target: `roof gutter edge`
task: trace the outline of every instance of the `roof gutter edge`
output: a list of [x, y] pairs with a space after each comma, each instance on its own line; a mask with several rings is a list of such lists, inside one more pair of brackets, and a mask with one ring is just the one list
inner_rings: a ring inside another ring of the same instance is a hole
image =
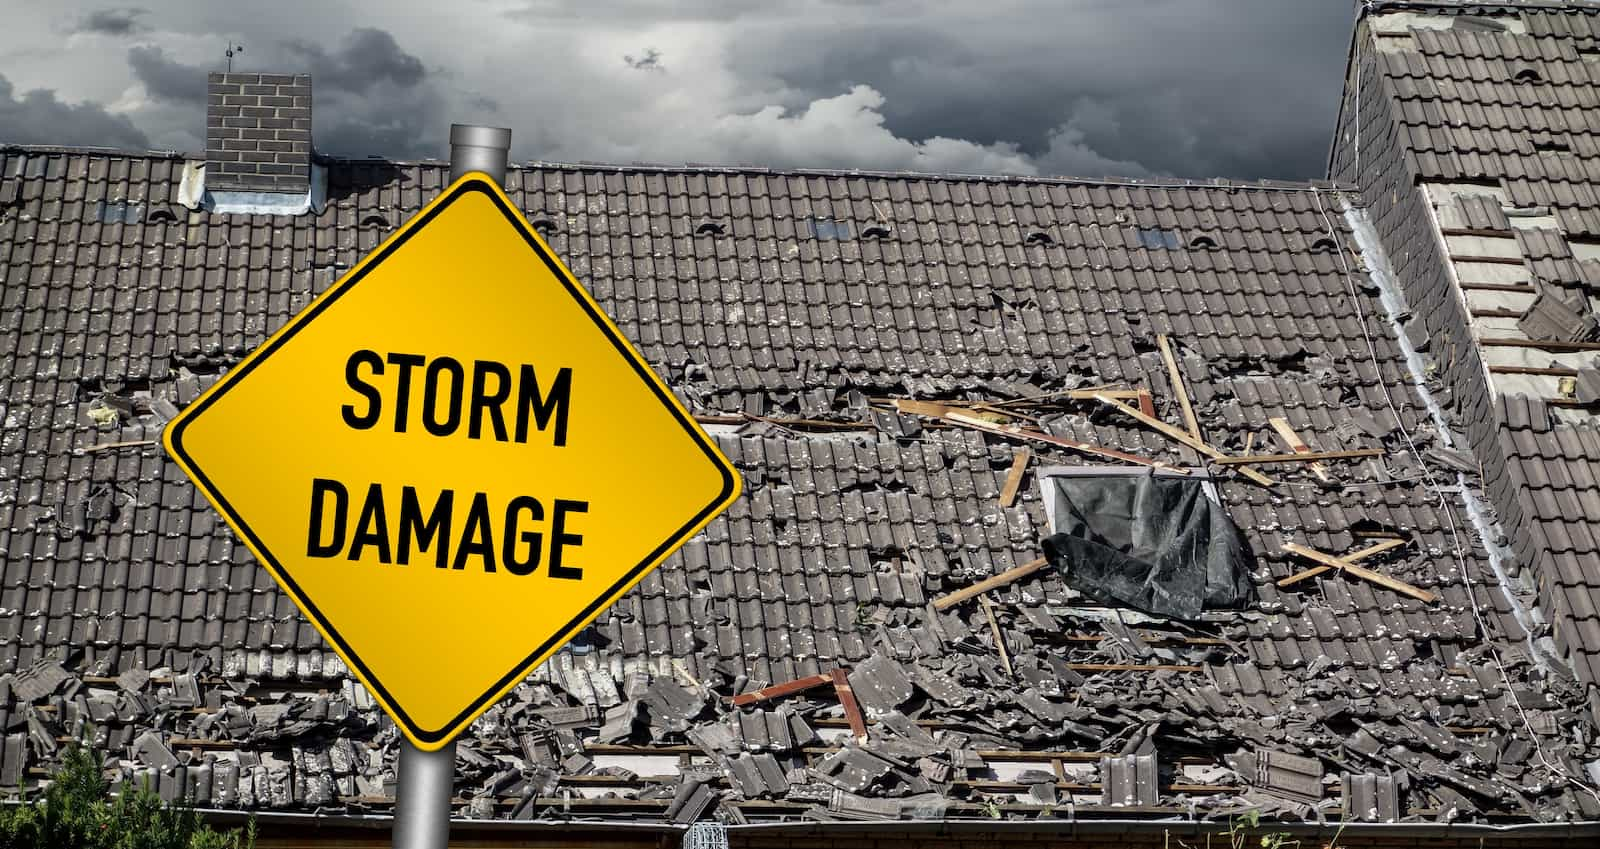
[[[841, 832], [886, 832], [934, 834], [999, 834], [1090, 835], [1116, 833], [1164, 833], [1180, 836], [1224, 832], [1231, 826], [1225, 821], [1170, 817], [1166, 818], [1136, 818], [1021, 820], [944, 819], [861, 821], [807, 821], [734, 824], [726, 826], [728, 832], [792, 836]], [[1600, 838], [1600, 819], [1554, 823], [1344, 823], [1264, 822], [1254, 831], [1305, 836], [1330, 836], [1342, 831], [1380, 837], [1446, 837], [1513, 836], [1530, 838]], [[451, 818], [452, 831], [511, 833], [553, 832], [570, 837], [589, 831], [598, 836], [624, 831], [642, 834], [680, 834], [688, 829], [684, 824], [619, 820], [522, 820]], [[394, 826], [391, 814], [331, 814], [198, 808], [193, 810], [214, 825], [242, 825], [253, 818], [260, 825], [282, 825], [387, 830]]]
[[[1165, 833], [1175, 836], [1202, 835], [1228, 832], [1228, 822], [1169, 819], [1088, 819], [1015, 821], [967, 820], [843, 821], [791, 823], [755, 823], [726, 826], [729, 833], [800, 834], [855, 830], [951, 834], [1016, 833], [1064, 836], [1118, 833]], [[1581, 821], [1557, 823], [1516, 823], [1500, 825], [1479, 823], [1290, 823], [1264, 821], [1252, 832], [1285, 833], [1296, 836], [1330, 836], [1342, 832], [1381, 837], [1448, 837], [1513, 836], [1543, 839], [1555, 837], [1600, 838], [1600, 821]]]
[[[501, 832], [522, 833], [547, 831], [569, 836], [593, 831], [598, 836], [624, 831], [645, 834], [677, 834], [687, 830], [685, 825], [667, 822], [654, 822], [608, 819], [580, 819], [532, 820], [451, 818], [451, 829], [469, 832]], [[213, 825], [241, 826], [253, 819], [259, 826], [283, 826], [391, 830], [395, 824], [392, 814], [362, 814], [271, 811], [249, 811], [237, 809], [193, 808], [194, 812]]]

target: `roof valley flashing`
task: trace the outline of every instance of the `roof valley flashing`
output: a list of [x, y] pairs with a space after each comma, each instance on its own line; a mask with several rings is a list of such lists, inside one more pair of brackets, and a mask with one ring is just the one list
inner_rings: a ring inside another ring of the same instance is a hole
[[185, 169], [182, 197], [187, 205], [225, 213], [296, 215], [322, 210], [326, 195], [326, 170], [312, 163], [312, 80], [308, 74], [218, 73], [208, 74], [204, 167]]

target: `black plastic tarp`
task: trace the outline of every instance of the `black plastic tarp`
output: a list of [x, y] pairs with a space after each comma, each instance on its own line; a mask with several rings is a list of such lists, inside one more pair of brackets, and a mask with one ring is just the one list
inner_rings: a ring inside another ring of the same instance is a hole
[[1043, 541], [1044, 554], [1072, 588], [1098, 600], [1172, 618], [1193, 620], [1206, 608], [1236, 608], [1251, 599], [1250, 554], [1239, 531], [1221, 506], [1207, 496], [1202, 479], [1151, 474], [1059, 475], [1048, 478], [1054, 489], [1055, 533]]

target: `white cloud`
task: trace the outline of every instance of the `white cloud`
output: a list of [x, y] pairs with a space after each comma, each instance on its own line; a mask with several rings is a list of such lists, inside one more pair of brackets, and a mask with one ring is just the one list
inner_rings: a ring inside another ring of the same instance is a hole
[[793, 166], [816, 165], [852, 168], [935, 172], [1035, 174], [1036, 166], [1012, 144], [979, 145], [969, 141], [938, 137], [925, 140], [898, 138], [885, 125], [882, 94], [868, 86], [858, 85], [841, 95], [812, 101], [805, 109], [791, 114], [777, 106], [769, 106], [752, 114], [724, 115], [709, 126], [701, 143], [706, 149], [724, 151], [731, 161], [765, 163]]

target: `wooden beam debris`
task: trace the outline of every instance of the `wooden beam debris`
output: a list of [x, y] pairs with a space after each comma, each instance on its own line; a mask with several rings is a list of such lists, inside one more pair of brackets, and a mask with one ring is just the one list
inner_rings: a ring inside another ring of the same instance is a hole
[[1283, 549], [1301, 557], [1360, 578], [1422, 601], [1431, 604], [1439, 599], [1436, 594], [1405, 582], [1359, 566], [1348, 558], [1341, 558], [1304, 546], [1293, 543], [1286, 543]]
[[848, 673], [843, 668], [837, 668], [832, 671], [831, 676], [835, 691], [851, 728], [859, 743], [867, 742], [868, 732], [863, 713], [854, 695], [848, 680]]
[[1255, 465], [1297, 463], [1311, 463], [1318, 465], [1320, 460], [1352, 459], [1386, 455], [1386, 451], [1382, 449], [1354, 449], [1342, 451], [1314, 452], [1309, 451], [1286, 454], [1258, 455], [1244, 455], [1219, 458], [1213, 461], [1219, 465]]
[[1157, 460], [1074, 440], [1054, 436], [1040, 431], [1022, 428], [1014, 425], [1000, 425], [963, 412], [952, 412], [940, 417], [944, 421], [994, 434], [1066, 448], [1090, 455], [1168, 471], [1177, 474], [1187, 474], [1186, 470]]
[[993, 610], [993, 603], [985, 596], [980, 596], [979, 600], [991, 630], [1002, 665], [1009, 677], [1015, 675], [1004, 640], [1004, 636]]
[[[1188, 470], [1157, 460], [1088, 443], [1056, 436], [1037, 429], [1002, 423], [996, 420], [1016, 414], [1001, 411], [997, 405], [984, 405], [989, 410], [982, 410], [945, 403], [910, 399], [886, 399], [885, 403], [892, 405], [899, 412], [925, 416], [950, 424], [1006, 437], [1064, 448], [1093, 456], [1162, 470], [1173, 474], [1186, 475]], [[1111, 393], [1097, 390], [1088, 393], [1085, 397], [1090, 399], [1111, 398], [1124, 393]], [[1138, 392], [1126, 393], [1129, 397], [1138, 398]]]
[[1152, 394], [1148, 389], [1140, 388], [1137, 393], [1137, 400], [1139, 405], [1139, 409], [1147, 415], [1154, 417], [1157, 415]]
[[1031, 449], [1024, 447], [1015, 453], [1012, 464], [999, 497], [999, 503], [1002, 508], [1009, 508], [1014, 505], [1025, 473], [1031, 459]]
[[1159, 333], [1157, 340], [1161, 356], [1167, 369], [1170, 383], [1177, 398], [1187, 430], [1197, 441], [1203, 438], [1178, 364], [1167, 335]]
[[[1290, 451], [1296, 453], [1311, 453], [1311, 449], [1301, 438], [1284, 417], [1274, 417], [1269, 419], [1269, 424]], [[1319, 462], [1312, 465], [1312, 471], [1320, 480], [1330, 483], [1331, 479], [1325, 467], [1323, 467]]]
[[[1372, 556], [1404, 545], [1409, 541], [1400, 537], [1386, 540], [1344, 555], [1342, 559], [1352, 562]], [[1318, 565], [1286, 577], [1276, 582], [1278, 587], [1286, 587], [1299, 582], [1322, 574], [1331, 571], [1334, 567], [1326, 565]]]
[[802, 692], [831, 683], [834, 679], [829, 673], [823, 673], [776, 684], [753, 691], [737, 695], [732, 698], [732, 704], [741, 707]]
[[[1182, 444], [1192, 448], [1211, 459], [1221, 459], [1228, 456], [1200, 439], [1183, 430], [1151, 417], [1128, 405], [1103, 394], [1097, 394], [1094, 398], [1103, 404], [1119, 411], [1126, 415]], [[1275, 482], [1266, 476], [1246, 466], [1239, 469], [1241, 475], [1263, 486], [1271, 486]]]
[[867, 728], [864, 716], [848, 680], [848, 669], [836, 668], [829, 672], [803, 677], [734, 696], [731, 700], [733, 706], [742, 707], [803, 692], [826, 685], [832, 686], [852, 730], [859, 742], [867, 742]]
[[997, 588], [1008, 585], [1041, 569], [1048, 565], [1048, 560], [1041, 557], [995, 575], [937, 599], [932, 603], [935, 609], [942, 612], [962, 602]]

